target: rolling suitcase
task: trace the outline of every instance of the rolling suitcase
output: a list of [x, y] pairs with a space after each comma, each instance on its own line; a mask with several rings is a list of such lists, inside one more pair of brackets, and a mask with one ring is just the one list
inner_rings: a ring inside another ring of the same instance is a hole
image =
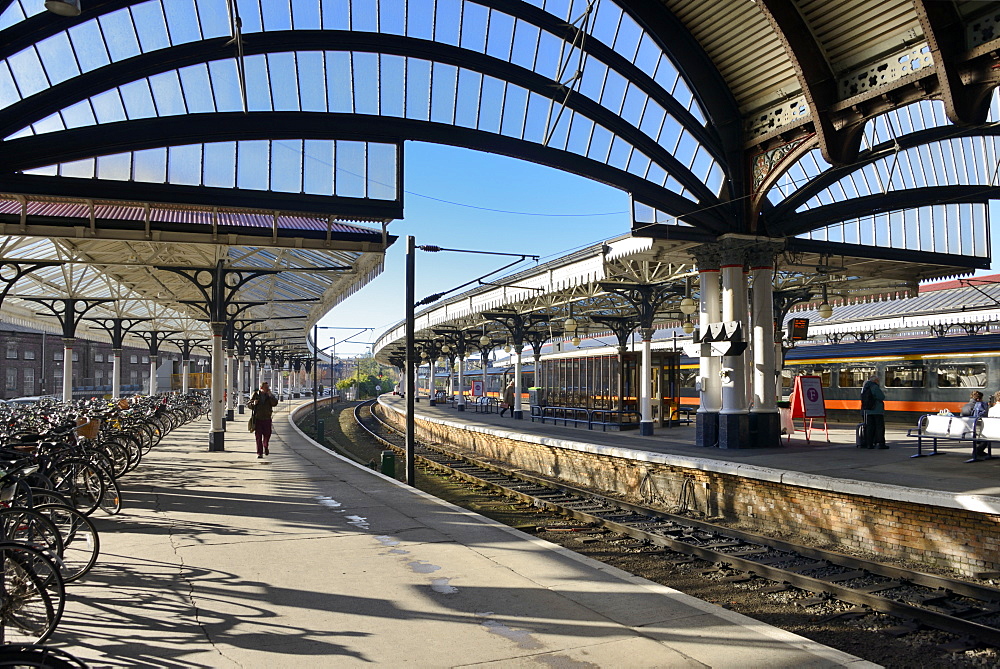
[[866, 412], [862, 412], [862, 422], [856, 426], [856, 448], [869, 448], [866, 421]]

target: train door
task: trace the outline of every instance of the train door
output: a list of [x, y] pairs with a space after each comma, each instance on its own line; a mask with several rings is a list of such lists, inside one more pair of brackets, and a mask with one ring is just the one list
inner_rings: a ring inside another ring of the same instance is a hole
[[677, 424], [677, 410], [679, 403], [679, 372], [680, 354], [673, 352], [655, 352], [652, 361], [653, 366], [651, 378], [652, 385], [651, 394], [653, 417], [654, 425], [661, 427], [669, 427]]

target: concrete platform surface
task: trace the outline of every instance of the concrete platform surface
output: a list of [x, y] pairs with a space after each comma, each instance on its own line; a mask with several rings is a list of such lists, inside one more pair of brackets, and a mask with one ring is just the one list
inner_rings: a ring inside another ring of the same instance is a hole
[[[431, 408], [424, 397], [416, 406], [415, 414], [432, 420], [450, 422], [468, 429], [501, 430], [553, 445], [707, 470], [733, 473], [810, 487], [1000, 514], [1000, 457], [970, 463], [971, 447], [968, 443], [940, 442], [938, 456], [913, 458], [917, 451], [916, 439], [905, 436], [909, 425], [886, 425], [887, 449], [859, 449], [855, 447], [855, 424], [829, 424], [829, 442], [821, 422], [806, 441], [801, 421], [796, 421], [797, 430], [777, 448], [718, 449], [696, 446], [694, 425], [656, 429], [652, 436], [640, 436], [637, 430], [606, 431], [531, 421], [527, 409], [522, 420], [468, 410], [460, 413], [452, 405], [440, 404]], [[405, 412], [404, 398], [384, 395], [381, 400], [397, 411]], [[1000, 444], [994, 444], [994, 454], [1000, 456]], [[925, 442], [923, 453], [931, 452], [930, 444]]]
[[237, 420], [229, 426], [225, 452], [207, 452], [207, 421], [200, 420], [171, 434], [122, 480], [125, 510], [114, 518], [95, 514], [103, 546], [99, 563], [82, 581], [67, 585], [67, 610], [51, 642], [96, 667], [337, 667], [371, 665], [427, 667], [871, 667], [875, 665], [580, 556], [438, 500], [321, 450], [294, 430], [279, 413], [269, 458], [256, 459], [251, 437]]

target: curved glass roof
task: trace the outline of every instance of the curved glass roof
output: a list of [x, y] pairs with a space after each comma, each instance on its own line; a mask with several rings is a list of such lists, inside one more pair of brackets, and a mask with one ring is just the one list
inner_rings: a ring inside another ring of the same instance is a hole
[[[160, 157], [105, 153], [95, 140], [69, 131], [177, 116], [241, 113], [245, 107], [251, 120], [259, 113], [337, 114], [399, 119], [418, 123], [344, 131], [335, 123], [295, 139], [359, 140], [372, 142], [380, 131], [396, 136], [473, 145], [480, 141], [433, 127], [442, 123], [575, 155], [576, 161], [502, 143], [487, 144], [487, 149], [553, 163], [633, 191], [638, 181], [646, 184], [644, 200], [678, 214], [717, 203], [727, 183], [720, 142], [690, 84], [653, 37], [615, 2], [545, 1], [513, 6], [488, 0], [364, 0], [267, 2], [247, 0], [236, 3], [242, 29], [244, 58], [224, 41], [234, 33], [225, 0], [149, 0], [98, 5], [88, 17], [62, 29], [58, 20], [34, 29], [36, 41], [0, 53], [0, 130], [23, 158], [11, 164], [34, 175], [91, 174], [89, 159], [96, 159], [94, 173], [124, 171], [126, 164], [149, 159], [160, 179]], [[203, 137], [225, 141], [185, 142], [168, 150], [193, 157], [200, 152], [203, 175], [231, 156], [226, 128], [206, 124]], [[16, 1], [5, 10], [0, 25], [12, 37], [37, 8]], [[194, 184], [193, 166], [176, 173], [166, 170], [165, 183]], [[72, 165], [57, 156], [69, 146], [76, 155]], [[313, 161], [310, 146], [304, 146], [300, 163]], [[57, 144], [41, 139], [65, 134], [68, 139]], [[122, 126], [122, 142], [138, 141]]]

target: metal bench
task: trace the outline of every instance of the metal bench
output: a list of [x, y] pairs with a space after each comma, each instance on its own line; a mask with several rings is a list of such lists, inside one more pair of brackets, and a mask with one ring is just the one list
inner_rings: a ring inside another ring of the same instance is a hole
[[[907, 432], [907, 436], [917, 438], [918, 452], [911, 457], [924, 457], [942, 454], [938, 450], [938, 441], [969, 442], [973, 447], [973, 455], [975, 459], [975, 450], [981, 440], [980, 434], [983, 418], [979, 418], [934, 414], [928, 414], [921, 417], [916, 428], [910, 428]], [[923, 442], [927, 439], [931, 440], [933, 450], [929, 453], [923, 453]]]
[[483, 396], [475, 399], [471, 404], [475, 412], [480, 413], [494, 413], [499, 411], [500, 403], [498, 399], [494, 397]]
[[992, 441], [1000, 441], [1000, 417], [983, 417], [979, 419], [979, 431], [975, 441], [972, 456], [967, 462], [973, 462], [984, 460], [992, 459]]

